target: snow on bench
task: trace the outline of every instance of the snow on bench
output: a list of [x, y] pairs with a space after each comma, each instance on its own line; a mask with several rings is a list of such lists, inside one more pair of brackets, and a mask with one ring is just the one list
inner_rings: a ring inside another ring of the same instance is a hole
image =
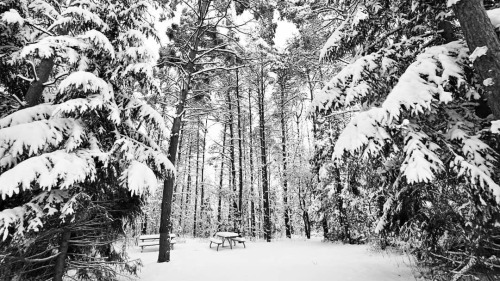
[[222, 240], [214, 237], [211, 237], [210, 239], [210, 243], [209, 247], [211, 248], [212, 243], [217, 244], [217, 252], [219, 248], [219, 247], [223, 242]]
[[[142, 241], [138, 243], [138, 246], [141, 247], [141, 252], [143, 251], [144, 247], [150, 246], [154, 246], [159, 245], [160, 240], [160, 236], [159, 234], [155, 234], [153, 235], [143, 235], [139, 236], [139, 240]], [[170, 244], [172, 251], [174, 248], [175, 243], [176, 245], [176, 241], [175, 239], [176, 235], [174, 234], [170, 234]]]
[[235, 246], [236, 244], [236, 242], [241, 243], [243, 243], [245, 249], [246, 247], [245, 242], [246, 242], [245, 238], [241, 237], [234, 237], [236, 238], [231, 238], [234, 243], [235, 241]]

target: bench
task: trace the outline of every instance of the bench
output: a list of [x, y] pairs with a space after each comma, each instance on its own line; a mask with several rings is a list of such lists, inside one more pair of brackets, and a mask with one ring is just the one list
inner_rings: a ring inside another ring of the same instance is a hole
[[211, 248], [212, 243], [216, 244], [217, 246], [217, 252], [219, 248], [219, 247], [223, 242], [222, 240], [214, 237], [211, 237], [210, 239], [210, 243], [209, 247]]
[[[144, 247], [150, 246], [154, 246], [159, 245], [160, 240], [160, 236], [159, 234], [155, 234], [153, 235], [143, 235], [139, 236], [139, 240], [142, 241], [138, 243], [138, 246], [141, 247], [141, 252], [143, 252]], [[174, 234], [170, 234], [170, 246], [173, 251], [174, 248], [175, 243], [176, 245], [176, 241], [175, 239], [176, 235]]]
[[234, 237], [236, 238], [231, 238], [231, 239], [234, 243], [235, 246], [236, 244], [236, 242], [241, 243], [243, 243], [245, 249], [246, 247], [245, 242], [246, 242], [245, 238], [241, 237]]

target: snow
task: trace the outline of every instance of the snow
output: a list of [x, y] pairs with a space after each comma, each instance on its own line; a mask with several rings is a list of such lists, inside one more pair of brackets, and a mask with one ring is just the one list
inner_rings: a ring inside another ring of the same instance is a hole
[[171, 261], [167, 263], [157, 263], [158, 251], [158, 246], [144, 247], [144, 252], [140, 254], [140, 248], [132, 246], [129, 252], [131, 258], [140, 258], [144, 266], [139, 274], [140, 280], [155, 281], [165, 280], [166, 276], [171, 280], [194, 281], [216, 281], [237, 279], [241, 281], [272, 280], [303, 281], [307, 280], [322, 281], [340, 280], [361, 281], [393, 281], [414, 280], [408, 258], [400, 254], [374, 251], [368, 245], [346, 245], [321, 242], [318, 237], [308, 240], [296, 238], [289, 241], [257, 242], [247, 241], [245, 249], [240, 243], [231, 250], [227, 247], [220, 247], [218, 252], [213, 246], [209, 248], [209, 239], [187, 239], [177, 238], [178, 242], [175, 246], [175, 250], [171, 251]]
[[24, 20], [19, 14], [17, 11], [18, 10], [11, 9], [8, 11], [3, 13], [2, 16], [1, 20], [9, 24], [19, 24], [21, 27], [24, 23]]
[[104, 32], [108, 29], [108, 25], [97, 15], [91, 12], [90, 9], [75, 6], [71, 6], [65, 10], [64, 11], [61, 15], [64, 17], [70, 15], [74, 18], [79, 18], [85, 23], [89, 24], [93, 24], [100, 27]]
[[120, 180], [127, 183], [126, 184], [132, 195], [142, 195], [147, 189], [152, 195], [154, 192], [158, 184], [158, 181], [153, 171], [146, 165], [137, 161], [132, 161], [128, 168], [124, 172]]
[[487, 51], [488, 51], [488, 47], [487, 46], [483, 46], [481, 47], [477, 47], [469, 57], [472, 63], [473, 62], [478, 58], [482, 56], [486, 55]]
[[492, 23], [492, 24], [495, 28], [499, 28], [500, 26], [500, 8], [498, 8], [496, 9], [488, 10], [487, 13]]
[[343, 30], [345, 26], [347, 21], [345, 21], [341, 23], [341, 24], [332, 34], [322, 48], [320, 52], [319, 60], [322, 61], [327, 53], [332, 51], [331, 49], [335, 48], [335, 47], [339, 46], [341, 40], [343, 36]]
[[115, 57], [115, 52], [113, 47], [106, 36], [100, 32], [96, 30], [90, 30], [85, 33], [86, 34], [79, 36], [83, 39], [86, 39], [92, 43], [93, 47], [96, 47], [105, 51], [113, 58]]
[[418, 132], [419, 128], [415, 128], [415, 131], [411, 126], [407, 127], [410, 131], [405, 138], [405, 144], [404, 151], [406, 156], [401, 168], [401, 169], [409, 184], [423, 182], [427, 183], [435, 179], [435, 173], [443, 169], [443, 164], [439, 157], [431, 150], [437, 146], [431, 146], [430, 138], [424, 132]]
[[493, 78], [488, 78], [484, 80], [483, 83], [484, 86], [490, 86], [494, 85], [494, 83]]
[[275, 10], [274, 18], [273, 21], [277, 23], [274, 39], [273, 40], [276, 47], [279, 51], [284, 51], [288, 45], [288, 40], [290, 40], [296, 36], [300, 36], [300, 33], [295, 24], [289, 21], [285, 20], [278, 20], [279, 16], [279, 11]]
[[99, 92], [105, 94], [110, 92], [110, 88], [109, 88], [107, 83], [102, 79], [89, 72], [81, 71], [77, 71], [72, 73], [61, 82], [58, 88], [60, 94], [64, 94], [64, 92], [71, 91], [71, 89], [80, 89], [86, 92]]
[[491, 122], [492, 123], [491, 128], [491, 132], [496, 134], [500, 134], [500, 120], [496, 120]]
[[452, 7], [450, 6], [454, 5], [460, 1], [461, 0], [447, 0], [447, 7]]
[[359, 113], [356, 117], [352, 119], [340, 135], [335, 145], [334, 150], [333, 157], [337, 159], [341, 158], [345, 151], [354, 152], [354, 151], [361, 152], [361, 150], [366, 144], [366, 150], [362, 153], [364, 157], [373, 156], [377, 154], [387, 141], [391, 139], [389, 134], [381, 125], [385, 123], [387, 119], [387, 112], [381, 108], [373, 108], [367, 111]]
[[352, 23], [353, 26], [357, 26], [361, 21], [366, 20], [369, 16], [369, 15], [366, 10], [367, 9], [362, 8], [358, 8], [360, 9], [357, 9], [356, 13], [353, 18]]
[[54, 106], [50, 104], [41, 104], [36, 106], [26, 108], [15, 112], [1, 119], [0, 120], [0, 129], [8, 127], [40, 120], [47, 119], [50, 117], [54, 109]]
[[9, 232], [9, 228], [10, 226], [15, 224], [24, 217], [25, 211], [26, 211], [24, 207], [17, 207], [10, 209], [6, 209], [0, 212], [0, 230], [2, 230], [2, 241], [6, 241], [5, 240], [8, 236]]
[[47, 149], [58, 146], [63, 141], [65, 136], [69, 135], [73, 136], [72, 142], [81, 142], [82, 134], [76, 135], [72, 134], [73, 129], [82, 125], [72, 119], [52, 119], [48, 120], [44, 120], [27, 123], [5, 128], [0, 130], [0, 167], [8, 167], [17, 162], [16, 159], [25, 153], [30, 156], [37, 155]]
[[8, 195], [10, 198], [14, 193], [18, 194], [20, 190], [19, 187], [25, 190], [31, 189], [33, 181], [38, 181], [40, 188], [49, 190], [53, 187], [58, 186], [62, 188], [69, 188], [77, 183], [95, 179], [96, 169], [90, 153], [83, 151], [78, 151], [74, 153], [67, 153], [63, 151], [54, 151], [56, 152], [41, 154], [43, 155], [30, 158], [20, 163], [13, 168], [1, 174], [0, 175], [0, 192], [4, 201]]
[[[398, 83], [392, 90], [383, 104], [382, 107], [388, 110], [391, 118], [395, 119], [399, 118], [402, 107], [415, 115], [420, 114], [431, 110], [431, 104], [435, 101], [433, 95], [438, 94], [440, 102], [446, 103], [451, 101], [451, 96], [443, 89], [452, 76], [457, 78], [459, 86], [464, 82], [463, 71], [459, 64], [463, 62], [465, 58], [466, 47], [463, 42], [457, 41], [440, 46], [431, 47], [423, 53], [418, 56], [415, 62], [411, 64], [400, 78]], [[441, 77], [436, 74], [442, 72]]]
[[54, 18], [56, 18], [60, 17], [60, 14], [55, 10], [53, 6], [42, 0], [33, 0], [28, 7], [36, 13], [37, 13], [50, 16]]

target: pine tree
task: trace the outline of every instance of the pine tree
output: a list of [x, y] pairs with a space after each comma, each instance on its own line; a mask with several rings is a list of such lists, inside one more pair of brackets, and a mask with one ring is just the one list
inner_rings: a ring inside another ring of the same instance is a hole
[[[434, 267], [447, 277], [457, 279], [467, 273], [480, 274], [479, 272], [497, 267], [496, 257], [499, 253], [495, 245], [499, 218], [500, 187], [497, 183], [498, 155], [495, 151], [496, 119], [478, 106], [485, 97], [494, 113], [496, 99], [486, 78], [497, 79], [484, 74], [479, 58], [486, 54], [493, 55], [480, 48], [470, 51], [453, 24], [455, 20], [445, 1], [426, 2], [384, 1], [371, 1], [347, 9], [320, 53], [321, 59], [331, 61], [352, 61], [334, 76], [315, 99], [316, 104], [324, 116], [359, 110], [339, 135], [332, 152], [334, 165], [349, 161], [349, 155], [360, 157], [372, 166], [379, 179], [361, 184], [373, 199], [378, 197], [380, 216], [375, 230], [380, 234], [402, 240], [415, 251], [420, 261]], [[464, 5], [472, 5], [476, 8], [480, 1], [460, 1], [454, 8], [469, 46], [476, 46], [471, 30], [476, 30], [477, 37], [484, 35], [472, 27], [479, 21], [484, 23], [484, 17], [470, 17], [472, 7], [464, 14]], [[381, 192], [371, 188], [383, 185]], [[456, 268], [454, 276], [449, 271]], [[492, 68], [492, 76], [498, 70]]]
[[124, 224], [139, 214], [144, 196], [156, 189], [159, 180], [172, 173], [173, 166], [151, 135], [168, 134], [163, 118], [154, 108], [142, 100], [143, 96], [157, 92], [157, 87], [152, 75], [153, 55], [145, 46], [147, 37], [156, 37], [156, 31], [144, 16], [153, 7], [146, 1], [134, 4], [124, 1], [113, 3], [105, 1], [76, 1], [60, 4], [49, 1], [9, 1], [1, 6], [2, 38], [12, 38], [16, 45], [1, 56], [2, 66], [15, 76], [2, 77], [0, 84], [6, 94], [15, 97], [21, 105], [20, 109], [0, 119], [0, 232], [2, 236], [1, 250], [4, 254], [0, 274], [5, 279], [37, 280], [51, 278], [61, 280], [70, 270], [77, 278], [91, 280], [115, 280], [115, 270], [135, 272], [138, 262], [129, 262], [124, 251], [115, 248], [113, 244], [122, 233]]

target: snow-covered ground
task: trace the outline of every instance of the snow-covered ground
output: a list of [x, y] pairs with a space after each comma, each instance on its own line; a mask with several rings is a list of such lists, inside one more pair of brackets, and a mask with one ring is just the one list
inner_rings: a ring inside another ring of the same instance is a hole
[[290, 281], [324, 280], [333, 281], [385, 281], [416, 280], [413, 276], [407, 257], [401, 255], [376, 252], [366, 245], [346, 245], [321, 242], [318, 238], [307, 241], [300, 239], [275, 241], [268, 243], [261, 241], [256, 242], [248, 241], [245, 249], [242, 244], [237, 244], [232, 250], [228, 247], [220, 248], [218, 252], [213, 246], [210, 250], [208, 240], [188, 239], [183, 243], [176, 244], [171, 256], [171, 262], [158, 264], [156, 261], [158, 256], [158, 246], [146, 247], [142, 254], [139, 247], [133, 247], [130, 251], [131, 258], [141, 258], [144, 265], [139, 276], [141, 280], [154, 281], [158, 280], [191, 281], [218, 281], [233, 280], [244, 281], [248, 280], [271, 281], [285, 280]]

